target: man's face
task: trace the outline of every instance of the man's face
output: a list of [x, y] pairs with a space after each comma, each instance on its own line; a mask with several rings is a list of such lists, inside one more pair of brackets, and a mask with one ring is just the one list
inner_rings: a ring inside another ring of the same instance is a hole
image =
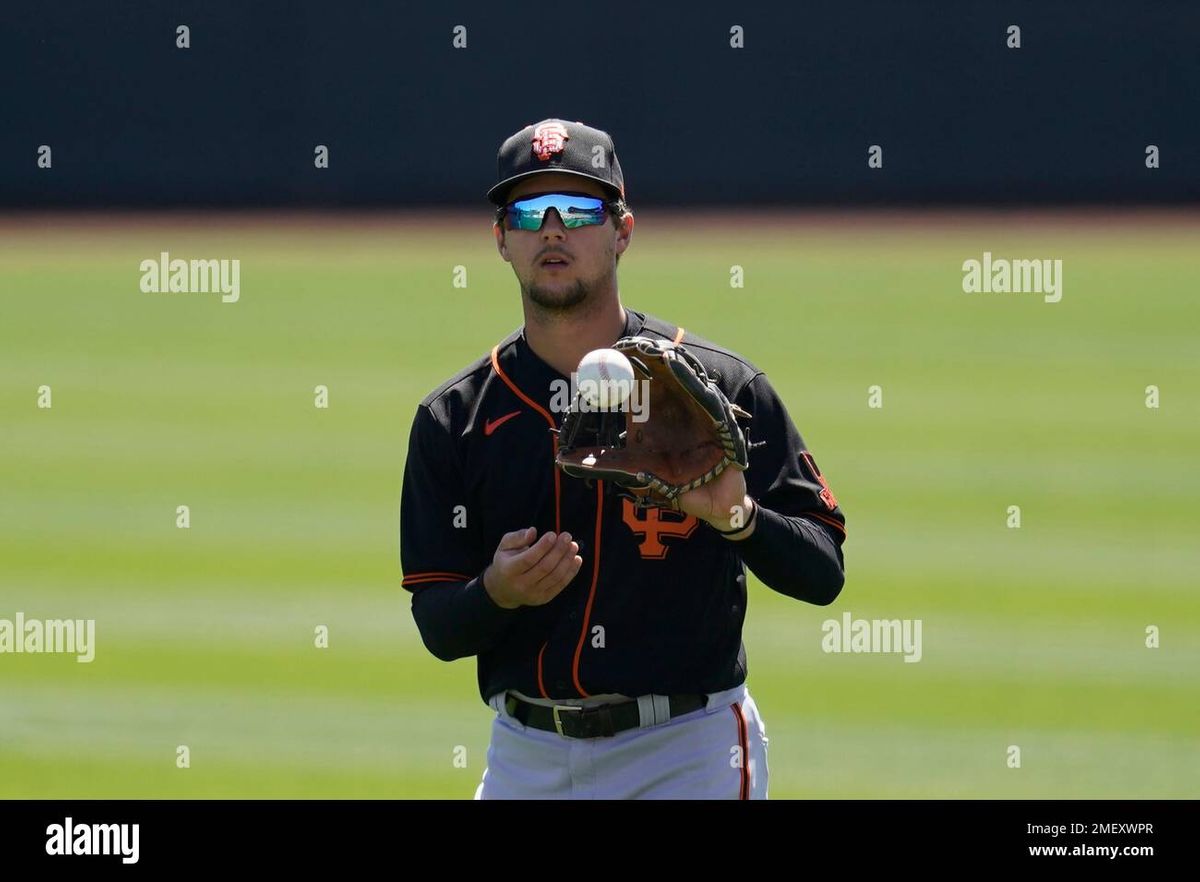
[[[633, 226], [631, 214], [618, 229], [611, 217], [602, 225], [588, 225], [567, 229], [554, 208], [547, 211], [541, 230], [536, 231], [507, 229], [505, 221], [493, 227], [500, 255], [512, 265], [523, 291], [533, 302], [546, 309], [566, 311], [607, 287], [615, 273], [617, 256], [628, 247]], [[606, 199], [610, 198], [598, 183], [581, 177], [555, 172], [545, 172], [522, 180], [509, 192], [508, 201], [532, 195], [556, 192], [580, 192]], [[563, 262], [547, 262], [550, 257]]]

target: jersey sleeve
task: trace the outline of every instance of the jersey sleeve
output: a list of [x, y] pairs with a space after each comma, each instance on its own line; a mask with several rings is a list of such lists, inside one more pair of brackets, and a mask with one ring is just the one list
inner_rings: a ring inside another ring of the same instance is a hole
[[484, 587], [481, 574], [492, 556], [479, 546], [478, 531], [474, 528], [469, 509], [465, 478], [449, 433], [425, 404], [418, 408], [410, 432], [407, 458], [405, 463], [400, 513], [400, 546], [403, 587], [413, 592], [412, 611], [426, 647], [437, 657], [447, 661], [484, 652], [493, 646], [517, 611], [496, 606]]
[[763, 445], [750, 450], [746, 476], [747, 492], [759, 507], [754, 531], [748, 538], [736, 542], [745, 564], [764, 584], [776, 591], [812, 603], [826, 605], [836, 598], [844, 584], [844, 560], [842, 545], [846, 537], [845, 517], [825, 476], [821, 472], [785, 406], [765, 375], [760, 372], [747, 383], [735, 401], [753, 416], [747, 424], [750, 442]]

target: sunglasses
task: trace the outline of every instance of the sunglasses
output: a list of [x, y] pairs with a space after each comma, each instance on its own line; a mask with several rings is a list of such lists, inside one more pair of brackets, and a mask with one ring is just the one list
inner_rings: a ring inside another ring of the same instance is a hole
[[534, 231], [540, 230], [547, 212], [551, 207], [557, 211], [565, 228], [572, 229], [588, 225], [600, 225], [606, 223], [610, 209], [614, 209], [620, 203], [581, 193], [562, 192], [537, 195], [515, 200], [498, 209], [496, 219], [500, 221], [507, 217], [510, 229]]

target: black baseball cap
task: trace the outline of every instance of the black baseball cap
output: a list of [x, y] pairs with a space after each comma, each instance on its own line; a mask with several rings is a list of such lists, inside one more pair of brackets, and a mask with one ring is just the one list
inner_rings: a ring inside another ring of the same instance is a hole
[[573, 122], [552, 118], [528, 126], [506, 139], [497, 154], [498, 182], [487, 192], [487, 199], [499, 206], [506, 204], [509, 190], [519, 181], [537, 173], [549, 171], [578, 175], [601, 183], [614, 199], [625, 197], [623, 176], [611, 136], [607, 133], [577, 121]]

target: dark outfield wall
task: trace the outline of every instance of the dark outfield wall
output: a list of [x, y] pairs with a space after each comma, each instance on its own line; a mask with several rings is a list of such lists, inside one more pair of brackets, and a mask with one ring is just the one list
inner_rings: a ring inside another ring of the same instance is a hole
[[[583, 0], [567, 3], [232, 2], [228, 0], [12, 3], [0, 14], [0, 205], [297, 205], [482, 204], [501, 139], [526, 124], [551, 115], [583, 120], [613, 133], [633, 203], [917, 203], [951, 201], [1195, 201], [1200, 191], [1200, 2], [890, 2], [628, 4]], [[329, 168], [314, 168], [316, 145], [329, 148]], [[869, 146], [882, 147], [882, 168], [868, 168]], [[190, 48], [176, 48], [178, 25], [190, 28]], [[744, 49], [729, 46], [733, 25], [744, 28]], [[1009, 25], [1019, 25], [1021, 48], [1007, 48]], [[1147, 168], [1147, 145], [1158, 147], [1159, 169]], [[465, 26], [466, 48], [453, 47], [456, 25]], [[40, 146], [49, 146], [50, 168], [38, 168]]]

